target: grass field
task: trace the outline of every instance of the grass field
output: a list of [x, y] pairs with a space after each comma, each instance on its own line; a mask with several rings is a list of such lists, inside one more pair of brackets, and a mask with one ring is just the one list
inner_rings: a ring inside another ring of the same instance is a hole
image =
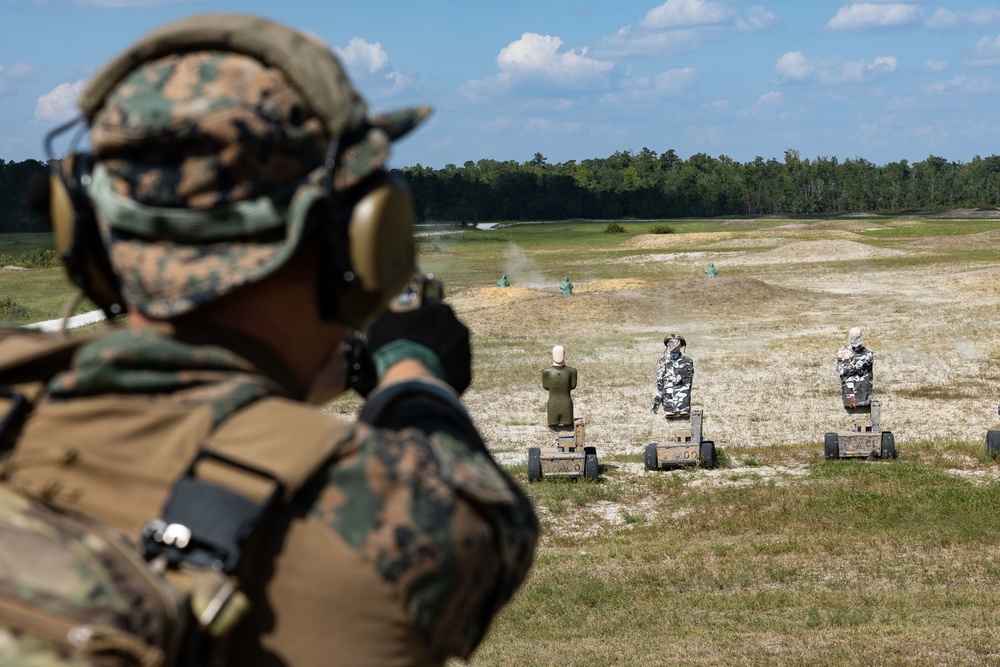
[[[533, 497], [543, 528], [536, 565], [471, 662], [475, 666], [586, 665], [1000, 665], [1000, 627], [994, 615], [1000, 601], [1000, 465], [982, 451], [985, 430], [1000, 427], [1000, 326], [1000, 216], [970, 212], [964, 214], [791, 219], [669, 221], [673, 234], [648, 234], [653, 222], [623, 222], [624, 234], [605, 234], [603, 223], [547, 223], [472, 230], [421, 228], [420, 264], [445, 281], [447, 297], [474, 333], [475, 380], [465, 399], [492, 452]], [[696, 367], [693, 401], [705, 409], [705, 435], [718, 443], [721, 468], [648, 473], [642, 465], [643, 446], [664, 436], [664, 422], [649, 413], [656, 359], [668, 330], [683, 334]], [[555, 343], [567, 346], [567, 362], [577, 367], [576, 413], [588, 419], [587, 438], [597, 449], [603, 467], [599, 483], [526, 483], [526, 449], [548, 440], [540, 376]], [[861, 326], [876, 355], [875, 384], [885, 426], [895, 433], [899, 459], [887, 462], [823, 461], [822, 433], [850, 427], [841, 407], [833, 357], [851, 326]], [[42, 318], [55, 316], [68, 292], [57, 269], [0, 274], [0, 299], [11, 294]], [[347, 416], [357, 410], [358, 400], [345, 396], [331, 408]], [[573, 297], [561, 297], [557, 285], [566, 274], [576, 284]], [[705, 279], [702, 268], [713, 261], [720, 278]], [[503, 272], [513, 287], [494, 287]]]
[[[473, 665], [1000, 665], [1000, 632], [994, 616], [1000, 595], [999, 466], [982, 451], [985, 431], [998, 426], [1000, 331], [995, 313], [1000, 302], [1000, 219], [974, 215], [947, 217], [933, 216], [695, 221], [669, 222], [676, 234], [647, 234], [653, 223], [623, 223], [626, 234], [604, 234], [604, 224], [551, 223], [422, 237], [421, 263], [446, 281], [449, 299], [474, 331], [476, 380], [465, 398], [492, 450], [520, 482], [526, 479], [526, 448], [547, 440], [540, 375], [553, 344], [563, 344], [581, 379], [574, 396], [577, 413], [588, 418], [588, 444], [596, 445], [603, 467], [600, 483], [526, 483], [543, 523], [543, 538], [528, 582], [500, 618], [473, 660]], [[685, 334], [696, 366], [694, 402], [705, 409], [705, 434], [719, 445], [721, 469], [649, 473], [642, 465], [642, 447], [664, 434], [664, 422], [649, 414], [656, 358], [668, 330]], [[850, 427], [841, 407], [833, 354], [856, 324], [876, 353], [876, 393], [883, 403], [883, 422], [895, 432], [900, 458], [892, 462], [823, 461], [822, 433]], [[560, 297], [556, 286], [565, 274], [576, 284], [573, 297]], [[719, 267], [718, 280], [702, 276], [708, 261]], [[505, 290], [492, 286], [503, 272], [513, 285]]]

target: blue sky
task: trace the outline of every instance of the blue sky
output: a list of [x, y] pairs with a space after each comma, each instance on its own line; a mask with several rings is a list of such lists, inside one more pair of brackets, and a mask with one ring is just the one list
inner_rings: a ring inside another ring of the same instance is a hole
[[936, 155], [959, 162], [1000, 153], [1000, 0], [847, 3], [840, 0], [413, 0], [231, 2], [224, 0], [0, 0], [0, 159], [41, 158], [44, 132], [73, 114], [73, 97], [101, 64], [150, 29], [172, 18], [205, 12], [234, 11], [260, 14], [315, 34], [340, 53], [352, 78], [375, 111], [425, 103], [435, 107], [434, 117], [396, 147], [391, 165], [440, 167], [484, 159], [527, 161], [538, 151], [553, 163], [648, 149], [661, 153], [671, 148], [684, 158], [699, 152], [749, 162], [757, 156], [781, 159], [789, 148], [806, 157], [865, 158], [879, 164]]

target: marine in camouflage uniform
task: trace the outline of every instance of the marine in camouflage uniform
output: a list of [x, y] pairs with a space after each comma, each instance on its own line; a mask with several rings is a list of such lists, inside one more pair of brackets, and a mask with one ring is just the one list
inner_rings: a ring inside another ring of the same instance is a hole
[[842, 396], [845, 409], [849, 412], [870, 412], [871, 396], [873, 385], [873, 368], [874, 356], [873, 351], [863, 345], [862, 330], [856, 327], [849, 330], [848, 343], [839, 348], [836, 357], [836, 370], [841, 379], [842, 387]]
[[[48, 382], [5, 465], [6, 482], [27, 495], [97, 520], [133, 539], [160, 512], [172, 486], [202, 446], [256, 457], [295, 478], [291, 494], [252, 555], [253, 572], [243, 580], [252, 608], [233, 636], [230, 665], [441, 665], [449, 656], [468, 658], [522, 581], [532, 561], [539, 526], [529, 500], [493, 460], [459, 398], [470, 381], [468, 331], [443, 302], [412, 313], [383, 313], [367, 330], [381, 381], [353, 423], [316, 409], [344, 389], [346, 369], [344, 342], [350, 327], [319, 315], [319, 240], [329, 219], [313, 216], [308, 205], [332, 189], [335, 201], [352, 201], [354, 189], [383, 167], [390, 145], [428, 115], [424, 107], [373, 117], [348, 82], [343, 105], [350, 124], [340, 141], [331, 184], [323, 162], [332, 137], [282, 70], [238, 53], [194, 49], [157, 57], [138, 66], [116, 86], [91, 121], [94, 170], [88, 190], [111, 262], [129, 309], [129, 326], [78, 344], [62, 371], [38, 370]], [[35, 664], [28, 648], [0, 626], [0, 664]], [[323, 465], [310, 472], [301, 462], [318, 453]]]
[[694, 373], [693, 360], [682, 353], [687, 344], [683, 338], [674, 334], [670, 334], [663, 340], [667, 351], [657, 361], [657, 371], [655, 377], [655, 391], [651, 413], [656, 414], [662, 405], [667, 419], [689, 415], [691, 407], [691, 390]]

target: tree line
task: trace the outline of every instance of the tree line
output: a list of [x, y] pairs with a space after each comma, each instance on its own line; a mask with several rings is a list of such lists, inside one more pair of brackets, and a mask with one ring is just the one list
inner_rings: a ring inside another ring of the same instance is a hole
[[26, 196], [30, 182], [35, 174], [47, 171], [47, 164], [37, 160], [27, 160], [20, 162], [10, 162], [0, 159], [0, 233], [23, 232], [37, 232], [48, 231], [47, 226], [28, 206]]
[[660, 154], [645, 147], [640, 152], [620, 151], [608, 157], [552, 164], [539, 152], [528, 162], [484, 160], [434, 169], [418, 165], [400, 170], [412, 187], [418, 218], [422, 221], [464, 221], [572, 219], [658, 219], [744, 215], [824, 215], [854, 212], [897, 212], [908, 210], [993, 207], [1000, 205], [1000, 156], [976, 157], [968, 163], [950, 162], [936, 155], [912, 164], [904, 160], [880, 166], [862, 158], [840, 160], [835, 157], [802, 158], [797, 150], [786, 150], [783, 160], [758, 158], [743, 164], [724, 155], [716, 158], [700, 152], [684, 160], [672, 149]]
[[[825, 215], [856, 212], [895, 213], [903, 210], [1000, 207], [1000, 156], [978, 157], [964, 163], [933, 156], [911, 164], [905, 160], [879, 165], [862, 158], [840, 160], [835, 157], [802, 158], [797, 150], [786, 150], [782, 160], [757, 158], [741, 163], [723, 155], [716, 158], [701, 152], [683, 160], [672, 148], [661, 154], [644, 147], [639, 152], [619, 151], [608, 157], [551, 164], [540, 152], [527, 162], [489, 160], [467, 161], [461, 168], [451, 164], [439, 169], [417, 165], [397, 170], [410, 184], [419, 221], [466, 222], [510, 220], [609, 219], [659, 219], [745, 215]], [[33, 174], [45, 171], [47, 165], [37, 160], [6, 162], [0, 158], [0, 233], [45, 231], [45, 225], [28, 207], [24, 197]]]

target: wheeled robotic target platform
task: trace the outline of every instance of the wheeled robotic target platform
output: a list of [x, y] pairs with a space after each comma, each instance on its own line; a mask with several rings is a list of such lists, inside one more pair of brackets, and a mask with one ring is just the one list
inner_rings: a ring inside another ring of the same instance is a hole
[[596, 448], [584, 445], [585, 439], [585, 418], [575, 418], [572, 425], [558, 425], [549, 427], [555, 436], [554, 444], [546, 447], [533, 447], [528, 449], [528, 481], [533, 482], [551, 478], [584, 478], [591, 481], [598, 479], [599, 466]]
[[651, 471], [698, 465], [704, 468], [717, 468], [718, 462], [714, 441], [702, 440], [703, 408], [692, 408], [689, 417], [676, 419], [667, 418], [670, 439], [664, 443], [654, 442], [647, 444], [645, 450], [645, 468]]
[[881, 459], [893, 459], [897, 457], [893, 432], [881, 429], [880, 412], [880, 401], [872, 400], [870, 404], [870, 412], [859, 413], [854, 422], [852, 431], [825, 433], [824, 452], [826, 460], [842, 458]]

